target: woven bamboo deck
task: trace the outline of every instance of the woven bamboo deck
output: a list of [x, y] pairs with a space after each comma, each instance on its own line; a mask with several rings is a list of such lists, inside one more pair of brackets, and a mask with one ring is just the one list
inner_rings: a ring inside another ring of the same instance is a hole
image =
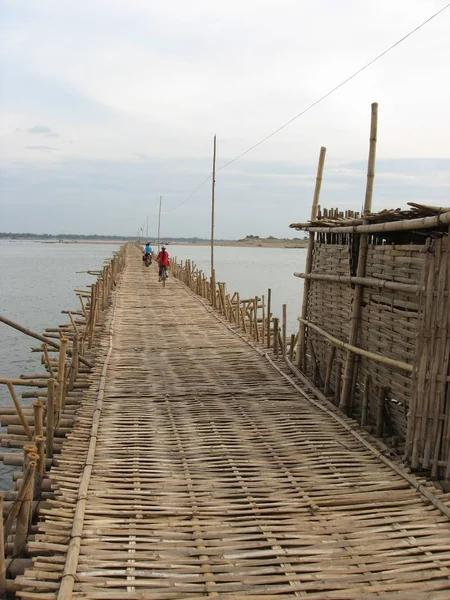
[[131, 252], [121, 281], [103, 327], [100, 356], [77, 421], [52, 474], [60, 493], [44, 516], [36, 541], [30, 544], [36, 556], [33, 569], [19, 579], [23, 599], [109, 599], [146, 600], [218, 598], [226, 599], [335, 598], [450, 599], [450, 519], [358, 440], [333, 415], [310, 402], [311, 394], [296, 387], [280, 362], [276, 368], [172, 277], [164, 290], [157, 281], [155, 268], [145, 269], [136, 253]]

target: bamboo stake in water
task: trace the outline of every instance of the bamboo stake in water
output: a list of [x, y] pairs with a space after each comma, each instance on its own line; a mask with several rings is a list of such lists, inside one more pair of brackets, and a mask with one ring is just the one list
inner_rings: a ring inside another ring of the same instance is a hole
[[211, 263], [210, 268], [212, 273], [214, 269], [214, 227], [215, 195], [215, 187], [216, 165], [216, 135], [214, 135], [213, 152], [213, 161], [212, 184], [212, 193], [211, 216]]
[[286, 346], [287, 324], [287, 305], [283, 303], [282, 308], [282, 355], [284, 360], [286, 360]]
[[271, 290], [269, 287], [267, 297], [267, 317], [266, 321], [267, 325], [267, 348], [271, 348]]
[[[326, 147], [321, 147], [320, 152], [313, 200], [310, 220], [313, 221], [317, 216], [318, 206], [322, 180], [326, 151]], [[299, 369], [304, 371], [306, 367], [306, 347], [305, 343], [306, 327], [304, 323], [300, 321], [298, 341], [297, 362]], [[314, 233], [310, 231], [309, 236], [305, 269], [305, 274], [310, 274], [312, 267], [312, 257], [314, 245]], [[307, 318], [307, 311], [309, 292], [311, 284], [310, 280], [306, 279], [304, 284], [301, 316], [302, 320]]]

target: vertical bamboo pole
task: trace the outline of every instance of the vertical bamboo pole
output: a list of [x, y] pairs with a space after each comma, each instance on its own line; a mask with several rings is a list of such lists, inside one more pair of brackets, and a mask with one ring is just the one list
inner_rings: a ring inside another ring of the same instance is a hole
[[57, 385], [56, 398], [56, 409], [60, 416], [64, 408], [65, 398], [65, 361], [67, 349], [68, 341], [66, 338], [62, 338], [60, 344], [59, 358], [58, 365]]
[[214, 135], [213, 150], [213, 164], [212, 179], [211, 202], [211, 256], [210, 265], [211, 273], [213, 273], [214, 267], [214, 236], [215, 198], [215, 188], [216, 166], [216, 135]]
[[278, 356], [279, 336], [279, 319], [275, 317], [274, 319], [273, 317], [273, 326], [274, 324], [273, 331], [273, 337], [274, 335], [273, 344], [273, 348], [275, 356]]
[[[53, 458], [53, 439], [55, 427], [55, 381], [52, 377], [48, 381], [47, 394], [46, 413], [46, 453], [48, 458]], [[59, 421], [59, 414], [58, 419]]]
[[253, 301], [254, 311], [254, 325], [255, 337], [256, 341], [259, 341], [259, 337], [258, 318], [258, 305], [259, 299], [256, 295]]
[[376, 425], [375, 435], [378, 437], [381, 437], [383, 432], [384, 419], [384, 415], [385, 395], [386, 391], [384, 387], [380, 386], [378, 391], [377, 402]]
[[[310, 219], [312, 221], [316, 219], [317, 215], [324, 165], [325, 162], [326, 148], [322, 146], [320, 152], [316, 178], [315, 188]], [[306, 370], [306, 346], [305, 342], [306, 326], [304, 322], [300, 322], [298, 339], [297, 362], [299, 369]], [[312, 258], [314, 246], [314, 233], [310, 232], [309, 236], [305, 269], [305, 274], [310, 274], [312, 267]], [[307, 314], [308, 300], [311, 283], [309, 278], [304, 281], [301, 315], [302, 319], [307, 319]]]
[[282, 355], [284, 360], [286, 360], [286, 347], [287, 325], [287, 305], [283, 303], [282, 308]]
[[27, 466], [27, 470], [31, 476], [27, 477], [24, 471], [23, 483], [26, 487], [23, 499], [17, 518], [16, 527], [16, 531], [13, 550], [13, 556], [16, 557], [22, 555], [25, 550], [31, 515], [34, 492], [34, 486], [36, 466], [36, 461], [30, 461]]
[[29, 426], [28, 421], [22, 410], [21, 406], [14, 389], [13, 385], [8, 381], [7, 386], [14, 403], [17, 412], [20, 419], [26, 435], [31, 442], [32, 439], [32, 434]]
[[[367, 217], [370, 213], [372, 209], [373, 186], [374, 182], [377, 138], [378, 110], [378, 103], [373, 103], [371, 109], [371, 117], [370, 140], [366, 190], [363, 214], [363, 219], [364, 223], [368, 223]], [[343, 386], [339, 406], [342, 411], [347, 412], [350, 403], [351, 397], [355, 356], [353, 352], [347, 351], [343, 382]], [[353, 298], [349, 341], [350, 345], [357, 345], [361, 315], [361, 304], [364, 286], [360, 284], [356, 284]], [[369, 234], [363, 233], [360, 237], [359, 252], [357, 268], [357, 276], [361, 278], [365, 276]]]
[[271, 348], [271, 290], [269, 287], [267, 297], [267, 317], [266, 321], [267, 325], [267, 348]]
[[339, 404], [340, 397], [341, 391], [341, 382], [342, 368], [342, 364], [340, 360], [337, 360], [335, 364], [335, 390], [334, 403], [337, 407]]
[[3, 597], [6, 591], [6, 569], [5, 550], [4, 539], [3, 516], [3, 494], [0, 494], [0, 597]]
[[266, 325], [265, 304], [265, 297], [266, 296], [262, 295], [262, 318], [261, 337], [261, 341], [263, 345], [265, 344], [266, 330]]
[[331, 345], [330, 350], [328, 357], [324, 386], [324, 395], [327, 396], [330, 392], [330, 383], [333, 365], [336, 350], [336, 346], [332, 346]]
[[160, 231], [161, 217], [162, 199], [162, 194], [160, 197], [159, 207], [158, 226], [158, 234], [157, 243], [158, 253], [159, 255], [160, 247]]
[[289, 359], [292, 364], [294, 357], [295, 338], [295, 335], [293, 334], [292, 333], [290, 337], [289, 354]]
[[361, 427], [365, 427], [367, 424], [368, 418], [369, 393], [370, 395], [370, 381], [371, 377], [370, 374], [366, 374], [364, 381], [364, 389], [362, 406], [361, 415]]

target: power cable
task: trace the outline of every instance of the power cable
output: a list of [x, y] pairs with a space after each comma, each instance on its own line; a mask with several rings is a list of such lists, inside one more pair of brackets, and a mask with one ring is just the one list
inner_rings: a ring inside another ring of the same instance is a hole
[[[441, 9], [435, 13], [381, 53], [321, 97], [299, 113], [283, 124], [275, 130], [234, 158], [217, 168], [217, 171], [221, 171], [247, 154], [265, 142], [316, 106], [357, 76], [411, 36], [450, 7], [450, 2]], [[209, 175], [196, 189], [172, 210], [176, 210], [189, 200], [211, 179], [212, 175]]]

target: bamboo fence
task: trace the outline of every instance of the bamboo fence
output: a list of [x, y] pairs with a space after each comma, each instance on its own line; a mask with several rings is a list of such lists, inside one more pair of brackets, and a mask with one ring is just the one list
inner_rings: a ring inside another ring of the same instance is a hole
[[[17, 589], [13, 579], [31, 565], [29, 545], [34, 539], [36, 531], [36, 522], [42, 509], [48, 507], [55, 494], [49, 475], [50, 469], [57, 464], [63, 443], [76, 421], [76, 412], [81, 397], [90, 384], [90, 379], [95, 360], [97, 342], [103, 319], [103, 314], [110, 304], [111, 296], [124, 265], [125, 257], [125, 246], [101, 269], [91, 273], [97, 276], [96, 282], [84, 290], [75, 290], [80, 306], [75, 310], [61, 311], [69, 316], [69, 322], [60, 326], [47, 328], [43, 336], [1, 315], [0, 322], [42, 342], [32, 350], [41, 354], [44, 373], [24, 374], [16, 379], [0, 377], [0, 383], [7, 386], [14, 406], [0, 406], [0, 424], [7, 429], [0, 436], [2, 449], [13, 448], [13, 452], [1, 452], [0, 459], [6, 465], [17, 466], [19, 470], [14, 472], [15, 489], [0, 494], [0, 502], [3, 512], [0, 555], [0, 593], [12, 593]], [[17, 387], [28, 388], [22, 395], [24, 402], [19, 401]]]
[[[321, 212], [309, 224], [299, 223], [290, 226], [296, 229], [305, 229], [315, 238], [310, 251], [311, 269], [307, 272], [294, 274], [308, 282], [305, 316], [299, 319], [306, 333], [304, 372], [336, 402], [344, 412], [356, 419], [371, 432], [398, 446], [409, 466], [450, 485], [450, 329], [449, 292], [450, 288], [449, 209], [412, 204], [413, 208], [407, 211], [394, 210], [366, 214], [364, 218], [335, 209]], [[366, 244], [361, 269], [361, 242]]]

